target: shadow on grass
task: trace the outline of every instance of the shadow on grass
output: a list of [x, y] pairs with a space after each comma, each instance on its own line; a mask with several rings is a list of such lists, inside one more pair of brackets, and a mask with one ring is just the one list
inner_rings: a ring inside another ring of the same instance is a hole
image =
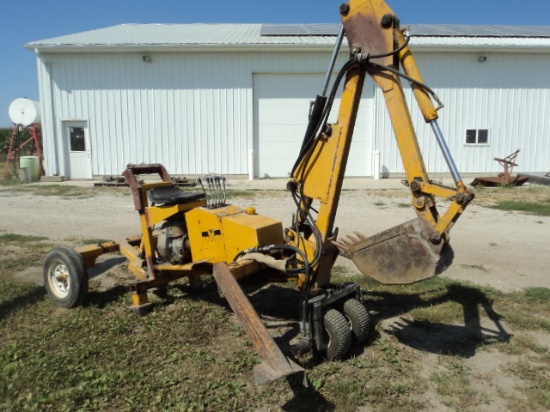
[[122, 256], [117, 256], [113, 257], [110, 257], [102, 261], [98, 261], [94, 266], [87, 269], [88, 276], [90, 280], [91, 280], [107, 272], [122, 263], [127, 262], [126, 258]]
[[[488, 296], [479, 289], [458, 283], [445, 283], [427, 287], [424, 291], [401, 293], [399, 287], [388, 291], [375, 291], [363, 292], [367, 307], [371, 310], [372, 331], [366, 344], [353, 346], [349, 353], [350, 357], [360, 356], [364, 352], [366, 347], [378, 339], [375, 328], [378, 323], [388, 319], [397, 318], [389, 330], [401, 343], [420, 351], [457, 356], [468, 358], [474, 355], [479, 346], [499, 342], [508, 342], [512, 336], [501, 325], [501, 317], [494, 309]], [[303, 358], [297, 359], [291, 355], [290, 341], [299, 333], [297, 321], [298, 315], [299, 292], [285, 284], [270, 283], [265, 285], [265, 277], [240, 282], [241, 287], [275, 339], [282, 352], [307, 370], [311, 370], [324, 362], [323, 356], [316, 354], [308, 359]], [[155, 302], [153, 310], [161, 310], [174, 302], [187, 299], [207, 302], [224, 307], [227, 311], [231, 310], [226, 300], [220, 297], [216, 283], [211, 278], [203, 284], [195, 287], [174, 283], [168, 288], [165, 299], [160, 302]], [[294, 396], [280, 407], [286, 411], [304, 411], [315, 410], [332, 411], [336, 409], [335, 405], [312, 386], [303, 386], [301, 382], [292, 377], [287, 379]], [[427, 308], [444, 304], [452, 301], [459, 305], [462, 311], [464, 324], [448, 324], [434, 322], [411, 320], [405, 316], [414, 309]], [[124, 286], [118, 286], [95, 296], [92, 291], [89, 300], [103, 307], [112, 302], [120, 300], [121, 295], [128, 291]], [[173, 293], [176, 289], [181, 293]]]
[[44, 287], [36, 285], [29, 285], [27, 288], [28, 290], [22, 294], [11, 299], [0, 303], [0, 321], [1, 321], [17, 311], [23, 310], [25, 308], [45, 299], [47, 295]]
[[102, 309], [113, 303], [121, 301], [123, 297], [129, 294], [129, 287], [127, 286], [118, 285], [103, 291], [89, 291], [86, 299], [84, 305], [88, 306], [92, 305], [101, 309]]
[[[479, 346], [495, 343], [507, 342], [511, 339], [512, 335], [506, 331], [500, 321], [502, 317], [495, 311], [485, 293], [473, 287], [453, 283], [447, 286], [447, 292], [441, 296], [433, 299], [423, 299], [417, 294], [402, 294], [386, 292], [371, 292], [367, 294], [379, 299], [376, 301], [378, 313], [375, 323], [397, 316], [399, 320], [392, 324], [388, 332], [393, 334], [401, 343], [421, 351], [469, 358], [475, 355], [476, 350]], [[449, 302], [456, 302], [462, 306], [464, 325], [439, 323], [426, 321], [411, 320], [401, 316], [414, 309], [436, 306]], [[483, 311], [490, 321], [484, 326], [482, 322]]]
[[[374, 342], [378, 336], [375, 332], [376, 325], [385, 319], [398, 318], [387, 331], [396, 336], [401, 343], [421, 351], [465, 357], [473, 357], [478, 346], [509, 341], [512, 335], [505, 330], [500, 321], [501, 317], [494, 309], [485, 293], [476, 288], [456, 283], [451, 283], [445, 286], [446, 290], [438, 296], [430, 299], [423, 297], [426, 292], [406, 293], [379, 291], [363, 292], [365, 303], [371, 314], [371, 334], [365, 344], [352, 347], [348, 356], [359, 356], [364, 352], [364, 348]], [[277, 330], [275, 340], [283, 352], [287, 354], [291, 353], [290, 341], [299, 334], [298, 322], [299, 292], [285, 284], [270, 283], [266, 285], [266, 276], [252, 276], [239, 283], [253, 306], [269, 329]], [[161, 308], [181, 299], [203, 300], [213, 304], [224, 306], [227, 310], [231, 310], [226, 300], [219, 296], [217, 285], [213, 280], [197, 286], [189, 286], [177, 284], [170, 285], [182, 292], [178, 297], [167, 293], [162, 302], [156, 302], [154, 307]], [[407, 319], [404, 315], [414, 309], [434, 307], [449, 302], [456, 302], [462, 306], [464, 325], [459, 325]], [[113, 302], [118, 301], [128, 292], [128, 287], [118, 286], [103, 292], [90, 292], [88, 302], [104, 307]], [[101, 263], [101, 273], [120, 263], [119, 259], [111, 259]], [[325, 361], [318, 353], [304, 365], [309, 368], [314, 367]], [[489, 320], [482, 324], [483, 312]]]
[[307, 412], [312, 411], [319, 411], [330, 412], [336, 410], [335, 405], [326, 399], [310, 385], [308, 386], [304, 386], [302, 380], [296, 377], [288, 377], [287, 381], [293, 393], [293, 397], [283, 405], [280, 407], [284, 411], [290, 411], [294, 412], [303, 411]]

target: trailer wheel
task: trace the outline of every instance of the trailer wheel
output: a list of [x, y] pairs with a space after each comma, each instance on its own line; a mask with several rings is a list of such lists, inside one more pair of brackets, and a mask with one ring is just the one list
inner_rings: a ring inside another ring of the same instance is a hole
[[368, 336], [370, 327], [370, 318], [368, 312], [360, 301], [352, 298], [346, 301], [343, 307], [344, 313], [349, 322], [349, 327], [356, 342], [361, 343], [365, 342]]
[[66, 308], [72, 308], [82, 303], [88, 291], [88, 278], [85, 266], [82, 258], [74, 249], [66, 247], [60, 247], [53, 250], [47, 255], [44, 263], [43, 274], [44, 284], [48, 294], [57, 305]]
[[326, 352], [327, 359], [331, 361], [341, 358], [348, 352], [351, 344], [351, 333], [347, 319], [343, 314], [334, 309], [329, 309], [324, 317], [324, 325], [325, 331], [328, 336], [328, 346]]

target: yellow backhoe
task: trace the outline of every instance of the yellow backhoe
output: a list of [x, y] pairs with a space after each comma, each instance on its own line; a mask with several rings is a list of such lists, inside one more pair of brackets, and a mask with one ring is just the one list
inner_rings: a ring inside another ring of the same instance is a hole
[[[221, 294], [225, 297], [243, 325], [263, 362], [254, 369], [256, 380], [261, 383], [292, 374], [303, 373], [303, 369], [281, 352], [238, 284], [239, 279], [254, 274], [261, 274], [268, 267], [287, 279], [297, 279], [299, 291], [299, 335], [292, 342], [297, 351], [317, 350], [330, 360], [345, 356], [353, 341], [364, 342], [369, 331], [369, 314], [361, 303], [359, 285], [352, 283], [335, 285], [331, 281], [331, 271], [338, 254], [353, 260], [361, 272], [384, 284], [408, 284], [436, 276], [450, 264], [452, 253], [449, 244], [449, 231], [474, 196], [465, 186], [455, 165], [437, 122], [437, 111], [442, 106], [434, 92], [424, 83], [409, 47], [408, 31], [400, 28], [399, 20], [383, 0], [352, 0], [340, 6], [342, 24], [322, 93], [316, 97], [310, 113], [309, 124], [287, 186], [296, 205], [296, 212], [290, 225], [285, 229], [279, 220], [257, 214], [255, 210], [227, 204], [225, 196], [225, 178], [218, 176], [207, 176], [199, 180], [203, 189], [188, 193], [179, 189], [161, 164], [129, 165], [123, 174], [132, 191], [134, 204], [140, 220], [141, 235], [101, 244], [73, 248], [59, 247], [49, 253], [44, 262], [44, 285], [54, 301], [62, 307], [70, 308], [81, 304], [88, 290], [87, 268], [93, 267], [99, 255], [119, 251], [129, 260], [129, 269], [138, 280], [130, 286], [134, 311], [142, 314], [149, 306], [148, 289], [165, 287], [169, 282], [186, 276], [193, 285], [204, 275], [213, 275]], [[334, 224], [364, 80], [368, 74], [383, 92], [403, 163], [414, 209], [417, 215], [415, 219], [370, 237], [358, 234], [339, 239]], [[409, 82], [424, 118], [431, 126], [454, 181], [454, 187], [446, 187], [431, 181], [426, 171], [401, 82]], [[343, 66], [329, 91], [330, 80], [344, 36], [350, 48], [350, 58]], [[337, 121], [332, 125], [327, 121], [341, 81], [344, 85]], [[446, 210], [440, 213], [436, 207], [437, 197], [448, 200]], [[139, 176], [157, 174], [159, 179], [144, 184]]]

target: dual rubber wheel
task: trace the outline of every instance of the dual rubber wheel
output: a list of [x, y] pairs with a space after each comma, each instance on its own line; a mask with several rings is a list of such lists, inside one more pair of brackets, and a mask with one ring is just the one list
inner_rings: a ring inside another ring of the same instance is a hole
[[86, 296], [88, 291], [88, 278], [85, 266], [82, 257], [73, 249], [66, 247], [60, 247], [51, 251], [46, 257], [43, 269], [43, 275], [44, 285], [48, 294], [57, 305], [66, 308], [72, 308], [81, 304]]
[[363, 305], [357, 299], [349, 299], [344, 303], [343, 312], [333, 309], [329, 309], [324, 316], [324, 326], [328, 341], [328, 346], [326, 352], [327, 359], [331, 361], [344, 357], [350, 349], [353, 341], [357, 343], [364, 343], [368, 336], [370, 324], [369, 314]]

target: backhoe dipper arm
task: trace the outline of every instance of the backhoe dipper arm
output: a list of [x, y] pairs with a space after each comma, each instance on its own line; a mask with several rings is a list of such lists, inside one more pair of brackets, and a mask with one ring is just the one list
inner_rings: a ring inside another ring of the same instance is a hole
[[[413, 204], [419, 217], [430, 223], [434, 230], [432, 235], [434, 240], [441, 236], [448, 236], [448, 231], [469, 202], [473, 199], [473, 194], [467, 190], [447, 146], [437, 122], [437, 110], [442, 106], [434, 92], [425, 85], [404, 35], [404, 31], [400, 29], [398, 19], [383, 0], [351, 0], [347, 6], [342, 6], [342, 18], [352, 53], [359, 61], [366, 61], [366, 69], [377, 84], [382, 89], [397, 141], [407, 178], [414, 198]], [[427, 175], [407, 103], [403, 94], [400, 76], [410, 81], [414, 95], [426, 122], [431, 125], [457, 188], [449, 188], [431, 183]], [[442, 217], [438, 216], [433, 196], [452, 199], [453, 203]], [[403, 66], [404, 76], [398, 72], [399, 65]], [[440, 105], [436, 108], [433, 103], [434, 97]]]
[[[335, 243], [344, 255], [360, 254], [372, 246], [372, 242], [362, 235], [342, 243], [336, 242], [333, 228], [365, 76], [367, 72], [382, 90], [397, 142], [413, 199], [412, 203], [418, 217], [417, 222], [405, 228], [396, 228], [382, 236], [376, 247], [387, 240], [406, 239], [400, 246], [394, 242], [388, 250], [397, 253], [414, 249], [417, 260], [435, 260], [449, 240], [448, 232], [473, 197], [462, 181], [437, 123], [437, 110], [442, 107], [434, 92], [425, 85], [408, 46], [408, 40], [399, 26], [399, 20], [383, 0], [351, 0], [340, 7], [343, 25], [351, 53], [350, 59], [339, 74], [346, 77], [337, 123], [330, 125], [326, 123], [337, 84], [330, 96], [319, 125], [307, 129], [319, 131], [315, 136], [306, 136], [299, 158], [293, 170], [289, 187], [296, 195], [298, 207], [297, 218], [289, 239], [317, 260], [312, 261], [313, 274], [317, 286], [323, 286], [329, 283], [331, 263], [325, 271], [322, 264], [333, 262], [336, 256], [331, 248]], [[401, 83], [401, 77], [409, 81], [424, 118], [432, 127], [457, 187], [447, 187], [431, 182], [427, 173]], [[434, 261], [432, 271], [423, 266], [416, 271], [426, 271], [435, 273], [402, 275], [402, 279], [385, 276], [372, 276], [386, 283], [409, 283], [433, 276], [441, 265]], [[436, 208], [435, 196], [452, 200], [447, 210], [441, 217]], [[375, 268], [365, 268], [369, 275], [388, 266], [388, 261]], [[312, 218], [312, 206], [319, 202], [316, 219]], [[433, 104], [434, 99], [439, 103], [439, 108]], [[377, 256], [383, 252], [377, 248]], [[399, 71], [400, 65], [405, 73]]]

